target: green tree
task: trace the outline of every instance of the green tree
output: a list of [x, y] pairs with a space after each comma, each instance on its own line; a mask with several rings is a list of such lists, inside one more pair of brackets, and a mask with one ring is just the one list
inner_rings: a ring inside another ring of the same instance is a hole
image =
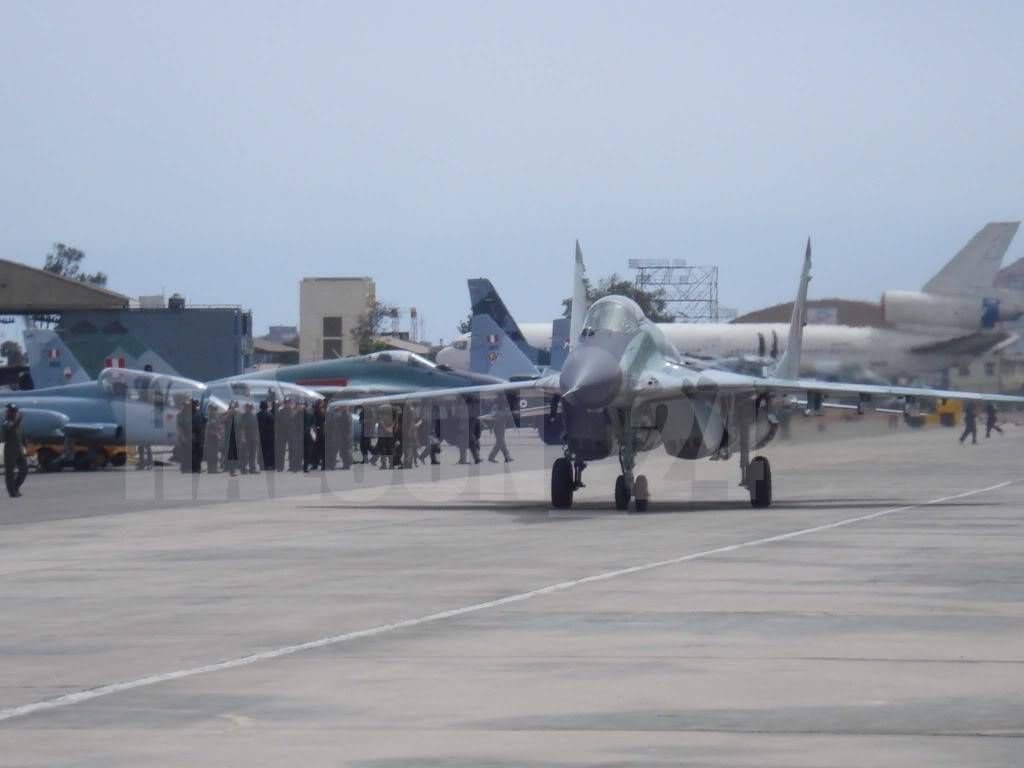
[[104, 272], [86, 273], [80, 270], [86, 254], [79, 249], [68, 246], [60, 242], [55, 242], [51, 251], [47, 255], [43, 270], [59, 276], [102, 287], [106, 286], [108, 278]]
[[359, 354], [367, 354], [376, 350], [378, 346], [373, 339], [381, 334], [385, 321], [399, 316], [399, 310], [397, 306], [383, 304], [382, 302], [375, 301], [365, 314], [361, 316], [351, 334], [358, 347]]
[[[602, 278], [595, 287], [588, 279], [584, 278], [588, 304], [591, 304], [598, 299], [610, 295], [621, 295], [629, 298], [636, 302], [647, 317], [654, 322], [672, 322], [676, 319], [668, 309], [664, 291], [660, 289], [653, 291], [648, 291], [638, 287], [632, 281], [620, 278], [618, 274], [613, 274]], [[564, 316], [569, 317], [571, 313], [572, 298], [563, 299]]]
[[458, 324], [458, 330], [460, 334], [465, 334], [471, 332], [471, 322], [473, 315], [471, 311], [466, 319], [462, 321]]
[[7, 366], [21, 366], [27, 364], [27, 359], [21, 347], [17, 341], [11, 340], [5, 340], [0, 345], [0, 357], [5, 357], [7, 361]]

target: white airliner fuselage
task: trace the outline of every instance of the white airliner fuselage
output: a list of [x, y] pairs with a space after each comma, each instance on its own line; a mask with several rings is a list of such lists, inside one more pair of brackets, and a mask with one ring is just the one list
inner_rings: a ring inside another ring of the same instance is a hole
[[[808, 325], [804, 331], [801, 371], [807, 376], [848, 378], [870, 374], [887, 380], [910, 379], [942, 371], [971, 359], [975, 355], [945, 351], [913, 351], [947, 340], [951, 336], [907, 332], [883, 328], [823, 325]], [[787, 327], [785, 323], [728, 324], [665, 323], [657, 325], [673, 346], [685, 356], [713, 359], [734, 358], [778, 358], [785, 351]], [[438, 353], [437, 361], [458, 370], [468, 370], [470, 366], [469, 334], [465, 334]], [[527, 343], [536, 348], [549, 352], [552, 344], [550, 323], [524, 323], [519, 326]]]

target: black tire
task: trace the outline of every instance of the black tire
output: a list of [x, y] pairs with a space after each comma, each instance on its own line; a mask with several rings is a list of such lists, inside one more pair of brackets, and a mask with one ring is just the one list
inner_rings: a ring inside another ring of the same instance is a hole
[[95, 468], [92, 458], [88, 453], [77, 453], [72, 460], [72, 466], [74, 470], [82, 472], [87, 471], [93, 471]]
[[649, 496], [648, 483], [645, 475], [638, 475], [634, 481], [634, 504], [637, 512], [646, 512], [648, 508]]
[[567, 509], [572, 506], [573, 496], [573, 468], [571, 463], [568, 459], [563, 457], [556, 460], [553, 465], [551, 479], [551, 502], [553, 507], [557, 509]]
[[624, 475], [619, 475], [616, 480], [615, 487], [615, 503], [616, 509], [622, 511], [628, 509], [630, 500], [630, 492], [626, 485], [626, 481]]
[[769, 461], [764, 456], [757, 456], [752, 461], [748, 469], [748, 483], [751, 505], [756, 508], [768, 508], [772, 502], [772, 479]]
[[124, 452], [117, 452], [110, 457], [109, 462], [110, 466], [117, 467], [121, 467], [125, 466], [127, 457]]
[[37, 465], [40, 471], [49, 473], [52, 472], [57, 472], [63, 469], [63, 458], [54, 451], [48, 448], [40, 448], [36, 455]]

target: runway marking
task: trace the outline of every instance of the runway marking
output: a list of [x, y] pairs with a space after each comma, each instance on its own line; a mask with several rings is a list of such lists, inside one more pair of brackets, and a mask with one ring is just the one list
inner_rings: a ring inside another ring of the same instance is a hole
[[994, 491], [1010, 485], [1015, 481], [1007, 481], [995, 485], [824, 524], [648, 563], [595, 574], [484, 602], [361, 630], [335, 635], [200, 666], [139, 678], [135, 680], [100, 686], [21, 706], [0, 710], [0, 722], [85, 702], [123, 692], [209, 673], [228, 670], [282, 657], [466, 615], [572, 589], [576, 587], [771, 543], [784, 541], [820, 532], [844, 527], [901, 512]]

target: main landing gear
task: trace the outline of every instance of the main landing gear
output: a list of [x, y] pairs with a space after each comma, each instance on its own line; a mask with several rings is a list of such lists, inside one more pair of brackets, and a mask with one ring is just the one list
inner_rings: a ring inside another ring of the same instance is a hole
[[748, 488], [751, 506], [757, 508], [766, 508], [770, 506], [772, 501], [772, 481], [770, 463], [764, 456], [757, 456], [750, 460], [750, 420], [741, 413], [739, 420], [740, 465], [741, 477], [740, 486]]

